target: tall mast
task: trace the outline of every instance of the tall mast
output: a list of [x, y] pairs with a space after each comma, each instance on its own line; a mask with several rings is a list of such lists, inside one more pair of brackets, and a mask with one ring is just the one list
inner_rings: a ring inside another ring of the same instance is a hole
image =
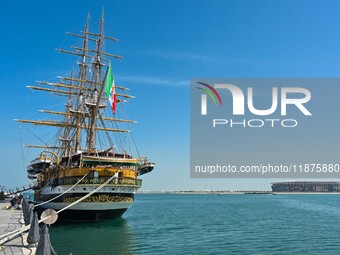
[[83, 120], [83, 116], [82, 112], [84, 107], [83, 103], [83, 98], [82, 91], [83, 83], [82, 81], [86, 80], [87, 66], [86, 59], [88, 47], [88, 42], [89, 38], [88, 34], [89, 30], [89, 23], [90, 15], [89, 12], [86, 21], [84, 36], [83, 45], [82, 57], [82, 61], [83, 62], [79, 63], [80, 69], [80, 81], [81, 79], [80, 86], [79, 95], [77, 99], [77, 103], [76, 104], [78, 105], [77, 110], [77, 119], [76, 138], [74, 151], [76, 152], [80, 149], [81, 141], [81, 124]]
[[[71, 128], [68, 126], [66, 126], [63, 131], [63, 136], [59, 137], [61, 148], [63, 148], [65, 149], [60, 151], [62, 152], [61, 155], [64, 156], [70, 156], [72, 151], [71, 152], [72, 146], [72, 139], [70, 138], [70, 134]], [[72, 94], [69, 94], [68, 97], [67, 101], [65, 105], [65, 111], [66, 113], [70, 111], [71, 105], [71, 96]], [[67, 123], [71, 123], [71, 117], [70, 115], [66, 115], [65, 118], [65, 122]], [[74, 75], [74, 70], [72, 67], [71, 77], [75, 76]], [[70, 88], [69, 91], [70, 93], [72, 92]], [[72, 86], [72, 82], [71, 81], [70, 86]]]
[[[93, 96], [94, 102], [95, 105], [91, 105], [91, 115], [89, 123], [90, 129], [89, 127], [88, 142], [88, 151], [92, 151], [95, 149], [96, 123], [97, 123], [96, 119], [101, 96], [103, 89], [104, 84], [103, 83], [99, 89], [102, 92], [98, 94], [98, 92], [97, 85], [94, 86]], [[100, 84], [101, 78], [100, 80], [101, 68], [102, 64], [101, 61], [103, 37], [104, 14], [104, 9], [103, 7], [100, 22], [100, 28], [98, 38], [96, 44], [97, 44], [96, 55], [96, 59], [93, 63], [95, 70], [95, 75], [94, 80], [96, 84]]]

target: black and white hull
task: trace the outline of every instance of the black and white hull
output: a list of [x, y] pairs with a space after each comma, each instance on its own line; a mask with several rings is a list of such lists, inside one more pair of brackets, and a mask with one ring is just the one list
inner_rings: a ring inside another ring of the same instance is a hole
[[[63, 211], [58, 214], [58, 219], [66, 221], [92, 221], [102, 219], [110, 219], [122, 216], [127, 209], [133, 204], [134, 198], [137, 188], [133, 187], [126, 187], [122, 186], [120, 187], [107, 185], [99, 191], [95, 193], [78, 203]], [[36, 204], [41, 206], [37, 206], [39, 214], [46, 209], [53, 209], [57, 211], [61, 210], [66, 207], [75, 202], [90, 192], [94, 190], [97, 186], [80, 185], [67, 192], [66, 192], [69, 186], [46, 187], [36, 192]]]

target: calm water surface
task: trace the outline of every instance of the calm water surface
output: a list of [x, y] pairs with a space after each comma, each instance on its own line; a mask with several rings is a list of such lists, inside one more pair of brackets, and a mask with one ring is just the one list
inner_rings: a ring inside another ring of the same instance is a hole
[[340, 195], [225, 195], [221, 196], [213, 195], [188, 195], [144, 194], [137, 195], [134, 205], [119, 219], [102, 221], [98, 223], [83, 224], [53, 225], [50, 230], [50, 235], [53, 246], [58, 254], [158, 254], [271, 254], [340, 254]]

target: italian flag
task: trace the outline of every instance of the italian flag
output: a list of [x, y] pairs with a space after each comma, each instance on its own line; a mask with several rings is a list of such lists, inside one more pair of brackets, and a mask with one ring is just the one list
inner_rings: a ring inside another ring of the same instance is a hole
[[115, 89], [114, 78], [112, 71], [111, 65], [109, 65], [109, 68], [108, 73], [106, 79], [106, 84], [105, 91], [108, 97], [108, 99], [110, 103], [111, 108], [114, 114], [116, 114], [116, 107], [117, 101]]

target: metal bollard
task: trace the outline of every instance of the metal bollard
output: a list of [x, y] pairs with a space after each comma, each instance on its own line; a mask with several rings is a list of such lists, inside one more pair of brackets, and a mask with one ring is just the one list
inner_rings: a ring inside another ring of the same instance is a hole
[[51, 255], [51, 251], [54, 254], [56, 254], [51, 244], [49, 236], [48, 229], [47, 225], [45, 225], [42, 230], [42, 232], [40, 236], [38, 244], [35, 255]]
[[34, 206], [32, 204], [28, 204], [27, 209], [28, 207], [26, 215], [24, 213], [24, 218], [25, 224], [26, 226], [30, 224], [32, 220], [34, 212], [33, 209], [34, 211]]
[[24, 219], [25, 225], [28, 225], [29, 223], [29, 210], [28, 205], [25, 199], [23, 199], [22, 204], [23, 215]]
[[36, 244], [39, 240], [40, 235], [39, 230], [39, 226], [37, 213], [35, 212], [32, 219], [29, 231], [27, 238], [27, 243], [30, 244]]

